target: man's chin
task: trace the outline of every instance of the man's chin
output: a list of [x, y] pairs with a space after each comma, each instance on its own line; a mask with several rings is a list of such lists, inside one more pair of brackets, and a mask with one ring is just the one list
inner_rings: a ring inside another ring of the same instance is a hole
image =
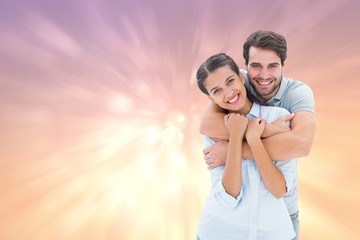
[[269, 92], [267, 91], [257, 91], [257, 95], [261, 97], [267, 97], [269, 94]]

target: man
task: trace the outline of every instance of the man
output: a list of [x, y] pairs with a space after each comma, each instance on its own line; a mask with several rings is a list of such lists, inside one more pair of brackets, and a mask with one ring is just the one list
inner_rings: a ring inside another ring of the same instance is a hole
[[[316, 127], [316, 120], [314, 112], [314, 100], [312, 91], [307, 85], [299, 81], [292, 80], [283, 76], [283, 71], [287, 54], [287, 44], [284, 37], [271, 31], [257, 31], [249, 36], [243, 46], [243, 56], [245, 60], [246, 71], [241, 70], [246, 80], [246, 86], [251, 99], [261, 104], [266, 105], [282, 107], [288, 110], [292, 114], [286, 117], [281, 118], [272, 124], [267, 124], [262, 136], [263, 142], [272, 160], [278, 161], [301, 157], [308, 155], [310, 151]], [[224, 125], [224, 119], [225, 111], [212, 103], [209, 103], [201, 121], [200, 130], [201, 133], [217, 140], [217, 143], [208, 148], [204, 149], [204, 157], [209, 169], [225, 164], [227, 149], [227, 142], [222, 140], [228, 140], [229, 134]], [[299, 231], [297, 179], [296, 177], [295, 189], [284, 197], [297, 237], [293, 239], [298, 239]], [[254, 159], [248, 145], [245, 141], [243, 144], [243, 158], [248, 159]], [[291, 120], [290, 129], [286, 125], [287, 120]]]

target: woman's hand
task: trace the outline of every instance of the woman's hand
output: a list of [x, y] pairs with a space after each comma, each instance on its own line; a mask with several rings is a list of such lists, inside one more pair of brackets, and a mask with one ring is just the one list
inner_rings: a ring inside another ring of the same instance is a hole
[[249, 120], [244, 116], [238, 113], [231, 113], [226, 115], [225, 114], [224, 120], [225, 126], [228, 130], [231, 136], [232, 135], [237, 135], [241, 137], [242, 139], [245, 134], [248, 123]]
[[248, 142], [255, 139], [260, 139], [263, 132], [265, 128], [265, 120], [260, 118], [256, 118], [249, 120], [248, 126], [246, 132], [246, 138]]

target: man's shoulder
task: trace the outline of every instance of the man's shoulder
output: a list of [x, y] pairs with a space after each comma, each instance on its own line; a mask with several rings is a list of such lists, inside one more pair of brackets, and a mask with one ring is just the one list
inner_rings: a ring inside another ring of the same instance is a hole
[[283, 78], [284, 82], [285, 84], [286, 82], [286, 87], [281, 97], [280, 106], [284, 107], [285, 108], [291, 112], [296, 112], [301, 110], [305, 110], [314, 112], [314, 95], [312, 89], [305, 83], [301, 81], [287, 78]]
[[301, 87], [306, 88], [310, 88], [309, 85], [302, 81], [290, 78], [283, 76], [283, 79], [282, 80], [287, 83], [287, 88], [297, 88]]
[[[282, 80], [286, 85], [285, 92], [285, 96], [289, 95], [289, 92], [290, 93], [296, 93], [296, 95], [312, 95], [312, 90], [309, 85], [305, 83], [302, 81], [289, 78], [285, 77], [284, 76]], [[293, 95], [294, 94], [290, 94], [291, 95]]]

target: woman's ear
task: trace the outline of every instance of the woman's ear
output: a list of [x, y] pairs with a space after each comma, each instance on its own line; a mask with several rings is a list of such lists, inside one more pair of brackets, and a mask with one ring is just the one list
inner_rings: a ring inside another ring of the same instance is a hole
[[214, 99], [209, 95], [206, 96], [211, 100], [211, 101], [215, 103]]

